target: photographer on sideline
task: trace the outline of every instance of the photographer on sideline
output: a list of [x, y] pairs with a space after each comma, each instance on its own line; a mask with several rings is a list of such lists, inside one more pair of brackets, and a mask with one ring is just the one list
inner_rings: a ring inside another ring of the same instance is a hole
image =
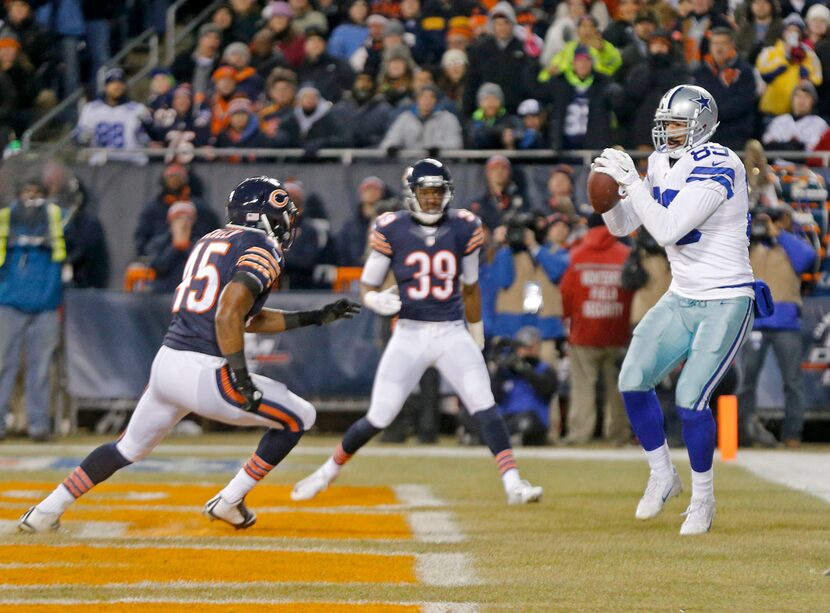
[[495, 399], [508, 427], [513, 445], [546, 445], [549, 423], [548, 406], [557, 389], [558, 382], [557, 375], [551, 366], [540, 359], [541, 336], [537, 328], [529, 325], [520, 329], [512, 339], [500, 339], [494, 346], [490, 362], [491, 372], [491, 385]]
[[548, 222], [542, 214], [524, 213], [516, 211], [505, 216], [503, 225], [494, 230], [494, 240], [505, 245], [497, 251], [492, 264], [491, 281], [498, 289], [492, 336], [512, 337], [522, 326], [534, 326], [539, 329], [542, 338], [541, 359], [555, 368], [557, 357], [556, 342], [564, 339], [562, 300], [558, 284], [568, 265], [569, 258], [567, 250], [548, 241]]
[[739, 393], [739, 435], [742, 445], [757, 443], [774, 446], [775, 440], [755, 417], [757, 383], [767, 351], [772, 346], [781, 372], [785, 395], [785, 414], [780, 437], [788, 448], [800, 447], [805, 412], [801, 365], [803, 351], [801, 336], [801, 274], [810, 270], [815, 261], [816, 250], [793, 233], [792, 211], [788, 208], [765, 209], [758, 208], [753, 211], [750, 240], [750, 261], [755, 277], [762, 279], [769, 285], [775, 304], [775, 312], [769, 317], [756, 319], [748, 342], [743, 345], [739, 358], [743, 375]]

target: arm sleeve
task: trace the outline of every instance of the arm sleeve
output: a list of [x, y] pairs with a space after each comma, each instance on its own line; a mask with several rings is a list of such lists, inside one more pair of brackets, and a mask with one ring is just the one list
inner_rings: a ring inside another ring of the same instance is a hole
[[383, 282], [388, 272], [392, 260], [387, 256], [373, 249], [368, 256], [362, 271], [361, 279], [361, 283], [374, 287], [379, 287]]
[[726, 200], [726, 187], [713, 180], [699, 181], [691, 186], [687, 186], [680, 190], [673, 202], [673, 206], [665, 208], [654, 200], [643, 182], [636, 182], [629, 189], [629, 196], [634, 210], [648, 231], [661, 246], [674, 244], [684, 236], [704, 222]]
[[281, 267], [278, 258], [272, 250], [257, 245], [253, 245], [246, 248], [237, 261], [235, 266], [234, 275], [238, 273], [244, 273], [249, 275], [256, 279], [263, 291], [271, 287], [277, 280], [281, 271]]
[[622, 200], [608, 212], [601, 214], [610, 233], [615, 236], [623, 237], [628, 235], [639, 227], [643, 223], [634, 208], [630, 196]]
[[479, 272], [479, 249], [475, 249], [463, 257], [462, 264], [462, 273], [461, 277], [463, 284], [469, 286], [478, 282]]
[[492, 280], [498, 289], [505, 289], [509, 287], [513, 284], [515, 277], [515, 272], [513, 264], [513, 254], [509, 247], [503, 247], [497, 251], [492, 263]]
[[816, 253], [815, 249], [805, 241], [800, 239], [792, 233], [782, 231], [778, 237], [778, 244], [784, 249], [796, 273], [801, 274], [807, 272], [811, 267], [815, 259]]

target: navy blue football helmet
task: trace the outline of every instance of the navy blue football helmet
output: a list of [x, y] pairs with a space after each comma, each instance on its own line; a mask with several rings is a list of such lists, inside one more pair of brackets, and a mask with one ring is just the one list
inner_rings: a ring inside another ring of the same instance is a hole
[[296, 227], [299, 222], [300, 214], [284, 186], [276, 179], [264, 176], [244, 179], [230, 194], [227, 206], [228, 221], [232, 224], [261, 230], [278, 243], [283, 250], [288, 250], [293, 243]]
[[[454, 191], [452, 178], [446, 166], [438, 160], [431, 158], [425, 158], [417, 162], [407, 169], [403, 178], [403, 189], [405, 206], [419, 223], [427, 225], [434, 225], [443, 217], [449, 204], [452, 200]], [[423, 212], [415, 192], [418, 187], [439, 187], [444, 189], [440, 212]]]

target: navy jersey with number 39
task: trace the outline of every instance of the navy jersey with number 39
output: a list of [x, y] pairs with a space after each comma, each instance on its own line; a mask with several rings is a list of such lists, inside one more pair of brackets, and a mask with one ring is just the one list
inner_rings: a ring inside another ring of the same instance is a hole
[[391, 268], [398, 284], [402, 305], [399, 318], [425, 321], [451, 321], [463, 319], [464, 315], [459, 280], [464, 256], [473, 252], [482, 245], [484, 237], [479, 218], [469, 211], [461, 209], [450, 209], [432, 233], [427, 227], [417, 223], [407, 211], [383, 214], [377, 219], [370, 235], [370, 245], [375, 250], [391, 259]]
[[238, 272], [245, 272], [257, 280], [260, 292], [246, 318], [257, 314], [262, 308], [282, 269], [282, 257], [279, 251], [262, 231], [229, 227], [208, 233], [196, 243], [186, 264], [182, 280], [176, 291], [172, 310], [174, 314], [163, 344], [176, 350], [191, 351], [218, 356], [222, 355], [217, 342], [215, 326], [215, 317], [219, 297], [222, 291]]

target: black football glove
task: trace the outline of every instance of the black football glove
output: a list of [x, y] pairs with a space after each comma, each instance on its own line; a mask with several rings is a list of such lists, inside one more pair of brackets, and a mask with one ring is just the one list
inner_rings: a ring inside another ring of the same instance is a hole
[[344, 298], [324, 306], [319, 312], [319, 317], [317, 325], [327, 324], [335, 321], [339, 319], [352, 319], [358, 314], [362, 308], [360, 304], [351, 301]]
[[232, 376], [234, 387], [245, 399], [245, 403], [238, 408], [247, 412], [256, 412], [259, 407], [263, 397], [262, 392], [254, 384], [247, 372], [237, 372], [232, 369], [230, 371]]

